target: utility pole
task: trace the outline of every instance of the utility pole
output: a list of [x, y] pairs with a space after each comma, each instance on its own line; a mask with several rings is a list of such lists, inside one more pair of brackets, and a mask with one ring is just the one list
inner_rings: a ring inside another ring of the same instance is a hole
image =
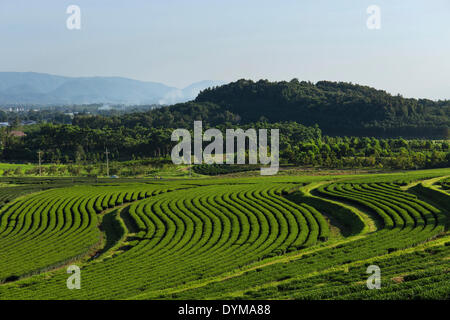
[[41, 160], [41, 157], [42, 151], [38, 151], [39, 167], [39, 175], [42, 176]]
[[109, 178], [109, 158], [108, 156], [110, 152], [109, 153], [107, 147], [105, 152], [106, 156], [106, 161], [107, 171], [107, 175]]

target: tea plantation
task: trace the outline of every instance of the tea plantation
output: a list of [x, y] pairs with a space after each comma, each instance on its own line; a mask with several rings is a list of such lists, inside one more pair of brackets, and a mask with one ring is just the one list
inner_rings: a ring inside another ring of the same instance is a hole
[[[450, 299], [450, 242], [449, 223], [450, 197], [447, 191], [450, 169], [439, 169], [390, 174], [291, 176], [187, 179], [182, 180], [119, 179], [102, 181], [59, 179], [11, 179], [0, 182], [0, 299], [302, 299]], [[81, 268], [81, 289], [69, 290], [66, 285], [68, 266], [74, 264]], [[365, 282], [369, 276], [366, 271], [369, 265], [377, 265], [381, 271], [381, 289], [369, 290]]]

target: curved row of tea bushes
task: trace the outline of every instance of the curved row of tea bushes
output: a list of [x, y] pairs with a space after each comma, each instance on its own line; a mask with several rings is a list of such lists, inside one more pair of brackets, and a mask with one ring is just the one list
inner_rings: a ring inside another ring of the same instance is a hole
[[[376, 260], [359, 264], [337, 271], [331, 270], [318, 275], [308, 276], [298, 279], [288, 280], [278, 284], [256, 290], [250, 290], [244, 293], [242, 297], [246, 299], [300, 299], [304, 300], [319, 299], [402, 299], [419, 298], [448, 299], [450, 292], [444, 290], [448, 285], [449, 276], [447, 268], [447, 261], [450, 256], [450, 246], [439, 245], [427, 249]], [[368, 290], [366, 282], [369, 275], [366, 271], [369, 265], [377, 265], [381, 271], [381, 290]], [[416, 290], [411, 296], [411, 288], [428, 285], [428, 289]]]
[[[341, 184], [337, 183], [319, 187], [319, 192], [324, 196], [357, 204], [366, 210], [370, 211], [380, 219], [384, 221], [385, 228], [358, 239], [333, 246], [329, 248], [326, 247], [311, 253], [306, 253], [299, 258], [288, 263], [279, 263], [245, 273], [241, 275], [193, 289], [185, 290], [175, 294], [160, 295], [159, 298], [195, 299], [233, 297], [232, 293], [241, 293], [255, 287], [274, 282], [281, 281], [334, 267], [396, 252], [405, 248], [409, 248], [434, 238], [445, 230], [443, 222], [448, 212], [444, 212], [391, 184], [388, 186], [368, 184]], [[158, 295], [149, 295], [154, 298]], [[374, 187], [378, 190], [374, 193]], [[272, 297], [269, 293], [268, 297]]]
[[[0, 212], [0, 282], [8, 282], [29, 274], [41, 272], [87, 253], [100, 241], [97, 214], [108, 208], [118, 204], [117, 199], [119, 194], [129, 194], [130, 187], [85, 187], [62, 188], [40, 192], [11, 203]], [[154, 190], [155, 187], [144, 186], [148, 189]]]
[[[278, 194], [278, 190], [284, 190], [286, 186], [270, 184], [246, 184], [206, 186], [162, 194], [135, 203], [124, 209], [122, 215], [133, 222], [133, 231], [122, 250], [111, 258], [85, 265], [82, 270], [84, 290], [70, 291], [65, 288], [65, 275], [60, 273], [49, 279], [28, 287], [18, 289], [12, 284], [0, 288], [0, 298], [4, 296], [26, 298], [49, 298], [56, 295], [60, 298], [74, 299], [79, 298], [85, 299], [122, 298], [140, 294], [145, 291], [159, 290], [222, 274], [266, 258], [282, 254], [316, 244], [321, 236], [324, 240], [328, 233], [328, 228], [319, 212], [309, 205], [298, 205], [287, 200]], [[113, 193], [106, 201], [104, 193], [97, 196], [93, 206], [110, 203], [109, 199], [118, 197]], [[134, 196], [129, 191], [124, 199], [132, 200]]]
[[[313, 203], [291, 202], [286, 194], [294, 185], [273, 182], [253, 183], [247, 181], [241, 184], [211, 183], [192, 184], [190, 189], [179, 189], [135, 202], [122, 210], [121, 217], [127, 221], [130, 233], [123, 246], [111, 256], [82, 265], [82, 290], [70, 290], [66, 288], [67, 274], [61, 270], [45, 276], [37, 276], [0, 286], [0, 299], [103, 299], [146, 298], [196, 299], [215, 298], [231, 298], [247, 293], [246, 297], [287, 298], [293, 296], [299, 299], [316, 296], [326, 296], [335, 292], [342, 295], [358, 294], [358, 290], [346, 291], [342, 285], [361, 286], [340, 274], [327, 273], [328, 269], [386, 255], [395, 254], [429, 240], [442, 233], [447, 213], [392, 183], [385, 182], [349, 183], [334, 183], [320, 186], [317, 192], [323, 197], [354, 204], [383, 222], [384, 228], [340, 242], [336, 242], [310, 247], [329, 236], [328, 224]], [[107, 190], [102, 188], [102, 192], [94, 193], [86, 200], [78, 193], [60, 195], [59, 204], [64, 212], [64, 208], [85, 207], [88, 216], [106, 208], [102, 206], [146, 197], [139, 188], [123, 190], [111, 187]], [[292, 290], [284, 288], [276, 294], [269, 290], [255, 289], [275, 283], [288, 283], [299, 277], [311, 278], [310, 287], [292, 281]], [[329, 290], [316, 291], [322, 272], [329, 274], [336, 280]], [[292, 251], [299, 251], [283, 263], [266, 264], [266, 260]], [[29, 230], [33, 223], [29, 223], [17, 212], [11, 212], [12, 220], [20, 221], [20, 230]], [[420, 276], [428, 294], [438, 295], [445, 287], [432, 291], [430, 280]], [[255, 263], [262, 263], [261, 267], [229, 277], [224, 275], [242, 270]], [[13, 238], [22, 232], [2, 225], [6, 237]], [[399, 265], [412, 267], [424, 259], [412, 257], [404, 259], [405, 263]], [[67, 226], [78, 225], [85, 219], [74, 215], [67, 219]], [[26, 206], [17, 205], [15, 211], [40, 204], [30, 196]], [[405, 286], [404, 295], [414, 293], [414, 288]], [[385, 266], [393, 276], [397, 274], [394, 266]], [[63, 226], [64, 234], [69, 235], [72, 228]], [[52, 198], [41, 199], [41, 203], [52, 202]], [[34, 217], [43, 216], [36, 207]], [[58, 216], [57, 209], [47, 217]], [[59, 220], [49, 218], [55, 226]], [[440, 268], [441, 264], [435, 263], [434, 267]], [[177, 287], [179, 292], [170, 294]], [[431, 279], [442, 282], [439, 277]], [[225, 277], [218, 282], [217, 277]]]

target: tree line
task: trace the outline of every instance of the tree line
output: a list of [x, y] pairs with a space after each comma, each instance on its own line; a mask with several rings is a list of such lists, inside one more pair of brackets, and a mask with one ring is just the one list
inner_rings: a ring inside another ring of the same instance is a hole
[[[248, 128], [263, 129], [280, 129], [280, 160], [282, 164], [288, 164], [319, 166], [339, 168], [354, 167], [371, 167], [404, 169], [442, 167], [450, 166], [450, 157], [449, 142], [445, 140], [435, 140], [392, 138], [387, 139], [371, 137], [337, 137], [324, 135], [318, 126], [306, 126], [293, 122], [270, 123], [266, 122], [258, 122], [240, 126], [225, 124], [215, 126], [225, 134], [226, 129]], [[171, 141], [171, 135], [174, 128], [164, 128], [144, 127], [139, 124], [132, 128], [123, 126], [117, 127], [107, 125], [102, 128], [91, 128], [86, 126], [51, 124], [40, 124], [28, 127], [26, 137], [16, 137], [9, 135], [6, 129], [0, 129], [0, 160], [11, 162], [37, 162], [37, 152], [41, 150], [43, 163], [84, 164], [93, 164], [105, 161], [105, 149], [108, 148], [110, 161], [122, 161], [155, 158], [170, 160], [171, 149], [178, 142]], [[211, 126], [204, 124], [204, 131]], [[192, 127], [185, 127], [192, 131]], [[204, 142], [205, 146], [210, 142]]]

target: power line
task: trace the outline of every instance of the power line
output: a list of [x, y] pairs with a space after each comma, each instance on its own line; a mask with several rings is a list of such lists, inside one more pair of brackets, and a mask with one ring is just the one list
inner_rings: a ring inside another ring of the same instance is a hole
[[106, 159], [107, 173], [108, 178], [109, 176], [109, 158], [108, 156], [110, 153], [106, 147], [105, 155], [106, 153]]
[[42, 176], [41, 160], [41, 157], [42, 151], [38, 151], [37, 154], [38, 152], [39, 166], [39, 175]]

